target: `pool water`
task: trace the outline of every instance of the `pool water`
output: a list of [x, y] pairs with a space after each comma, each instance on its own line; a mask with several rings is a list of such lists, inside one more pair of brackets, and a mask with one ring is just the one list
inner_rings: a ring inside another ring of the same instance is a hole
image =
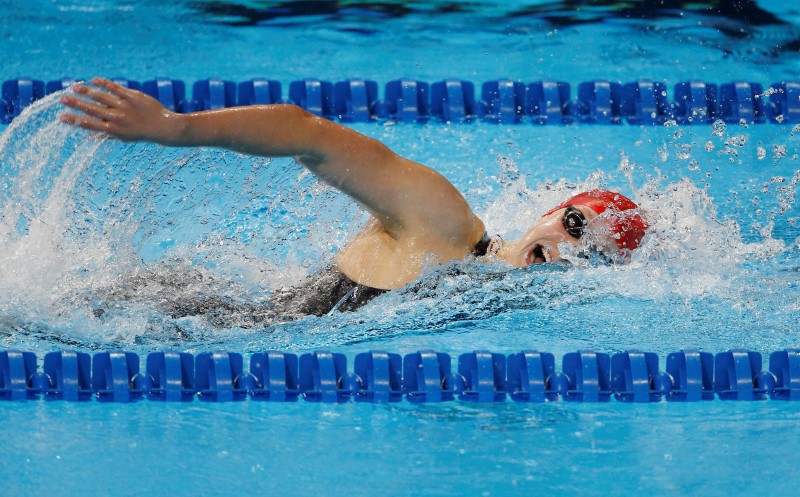
[[[268, 301], [272, 291], [324, 266], [366, 218], [365, 213], [287, 159], [269, 160], [209, 149], [167, 149], [145, 144], [121, 144], [58, 125], [57, 95], [41, 101], [6, 128], [0, 144], [0, 347], [45, 352], [65, 348], [93, 351], [120, 348], [145, 354], [153, 350], [308, 351], [324, 348], [349, 355], [374, 348], [404, 353], [430, 348], [455, 355], [480, 348], [508, 354], [532, 347], [562, 355], [584, 347], [612, 353], [634, 347], [664, 355], [691, 346], [714, 352], [740, 346], [763, 352], [798, 346], [800, 228], [796, 208], [799, 132], [791, 124], [659, 126], [498, 126], [480, 121], [462, 125], [369, 123], [353, 127], [449, 177], [493, 232], [512, 239], [571, 192], [602, 186], [618, 189], [642, 204], [654, 229], [628, 266], [608, 266], [570, 256], [570, 264], [514, 270], [467, 261], [432, 269], [408, 288], [382, 296], [358, 312], [288, 321], [278, 316], [256, 320], [251, 306]], [[722, 495], [775, 494], [796, 485], [797, 408], [787, 401], [632, 404], [413, 404], [209, 403], [117, 405], [42, 401], [0, 404], [6, 429], [0, 430], [0, 494], [7, 495], [141, 494], [146, 492], [211, 495], [261, 491], [291, 495], [452, 495], [599, 495]], [[668, 85], [696, 77], [716, 84], [744, 78], [765, 84], [798, 77], [798, 9], [780, 2], [754, 2], [737, 17], [722, 7], [645, 11], [621, 5], [590, 9], [532, 2], [466, 3], [458, 10], [440, 2], [377, 4], [320, 2], [311, 13], [300, 3], [72, 2], [10, 5], [3, 13], [5, 26], [15, 26], [0, 52], [7, 78], [28, 75], [45, 81], [65, 76], [122, 75], [139, 81], [162, 75], [191, 81], [214, 75], [237, 81], [259, 76], [288, 82], [309, 76], [335, 81], [358, 75], [384, 83], [405, 75], [432, 82], [455, 76], [478, 83], [505, 76], [531, 82], [545, 77], [577, 83], [600, 77], [627, 82], [650, 76]], [[209, 306], [224, 301], [218, 312], [176, 315], [173, 309]]]

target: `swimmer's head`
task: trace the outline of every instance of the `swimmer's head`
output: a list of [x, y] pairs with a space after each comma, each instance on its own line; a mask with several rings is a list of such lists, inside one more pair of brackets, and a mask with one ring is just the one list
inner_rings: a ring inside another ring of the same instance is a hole
[[629, 252], [638, 248], [646, 232], [648, 225], [641, 216], [637, 205], [625, 196], [615, 192], [600, 190], [591, 190], [574, 196], [544, 214], [535, 225], [517, 243], [513, 244], [513, 249], [504, 257], [516, 267], [520, 267], [536, 263], [551, 262], [561, 259], [561, 254], [557, 244], [568, 243], [574, 246], [584, 243], [586, 250], [592, 250], [613, 258], [625, 258]]

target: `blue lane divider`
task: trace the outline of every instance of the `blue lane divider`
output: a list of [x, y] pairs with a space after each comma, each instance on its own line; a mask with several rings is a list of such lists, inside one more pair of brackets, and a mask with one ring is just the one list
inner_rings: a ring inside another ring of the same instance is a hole
[[711, 84], [696, 80], [692, 80], [687, 82], [683, 82], [676, 85], [674, 93], [675, 97], [674, 115], [677, 122], [681, 124], [704, 123], [712, 122], [716, 118], [717, 100], [717, 85]]
[[562, 371], [568, 379], [568, 388], [564, 400], [573, 401], [600, 402], [609, 400], [611, 395], [610, 384], [610, 359], [608, 354], [584, 350], [576, 352], [565, 354], [562, 363]]
[[713, 400], [715, 392], [713, 383], [714, 379], [713, 373], [714, 363], [714, 358], [712, 354], [707, 352], [701, 352], [695, 349], [689, 349], [669, 354], [666, 361], [666, 373], [671, 380], [671, 391], [668, 400], [685, 401]]
[[523, 83], [507, 79], [500, 79], [495, 81], [483, 83], [481, 94], [481, 103], [476, 107], [481, 120], [501, 124], [518, 124], [522, 119], [525, 108], [526, 89]]
[[44, 392], [48, 397], [58, 399], [70, 401], [89, 400], [93, 393], [90, 382], [91, 376], [91, 358], [88, 353], [72, 351], [60, 351], [46, 354], [44, 358], [43, 367], [47, 380]]
[[326, 82], [315, 79], [306, 79], [302, 81], [291, 82], [289, 89], [289, 101], [303, 108], [312, 113], [322, 117], [332, 118], [334, 111], [333, 86], [330, 82]]
[[531, 116], [532, 121], [538, 124], [571, 124], [579, 113], [577, 103], [570, 100], [570, 85], [565, 82], [546, 81], [532, 82], [527, 88], [525, 111]]
[[254, 384], [244, 372], [242, 354], [222, 351], [198, 354], [195, 363], [195, 387], [201, 400], [210, 401], [223, 401], [242, 400], [248, 391], [252, 391]]
[[440, 353], [430, 350], [425, 350], [406, 355], [403, 362], [403, 390], [408, 400], [416, 402], [438, 402], [452, 400], [456, 394], [463, 392], [463, 379], [451, 373], [451, 358], [448, 354]]
[[580, 122], [603, 124], [618, 124], [622, 122], [622, 88], [620, 84], [602, 80], [580, 83], [578, 89], [578, 97], [576, 109], [573, 113]]
[[611, 362], [611, 389], [614, 393], [616, 398], [623, 401], [644, 402], [658, 401], [663, 394], [668, 390], [663, 378], [658, 375], [658, 356], [653, 353], [646, 353], [636, 350], [633, 350], [614, 355]]
[[253, 354], [250, 360], [250, 372], [256, 382], [251, 394], [254, 399], [272, 401], [293, 401], [297, 399], [300, 392], [298, 381], [298, 360], [297, 355], [278, 351], [270, 351], [266, 352]]
[[451, 80], [444, 81], [431, 84], [431, 114], [445, 122], [465, 122], [471, 119], [476, 113], [474, 95], [474, 87], [473, 83], [467, 81]]
[[191, 354], [179, 352], [168, 351], [151, 353], [147, 356], [146, 369], [146, 379], [145, 384], [149, 400], [180, 401], [190, 400], [196, 392], [194, 380], [194, 358]]
[[464, 387], [461, 396], [463, 400], [483, 402], [492, 402], [505, 400], [506, 392], [506, 357], [501, 354], [494, 354], [488, 351], [477, 351], [472, 353], [464, 354], [459, 357], [458, 373], [463, 379]]
[[429, 84], [411, 79], [401, 79], [388, 82], [385, 89], [385, 96], [383, 101], [379, 101], [376, 107], [378, 117], [408, 123], [423, 122], [429, 119]]
[[774, 122], [786, 122], [795, 123], [800, 122], [800, 82], [782, 82], [774, 83], [771, 87], [772, 92], [767, 108], [769, 119]]
[[2, 122], [7, 123], [20, 114], [24, 109], [35, 101], [45, 96], [45, 86], [44, 82], [27, 78], [18, 78], [20, 79], [5, 81], [2, 86], [2, 105], [0, 105], [0, 114], [2, 114]]
[[787, 350], [775, 352], [770, 355], [769, 370], [775, 377], [776, 382], [774, 391], [772, 395], [774, 399], [787, 400], [800, 400], [800, 349], [787, 349]]
[[[34, 354], [30, 352], [13, 351], [0, 351], [0, 399], [9, 400], [24, 400], [30, 398], [34, 398], [34, 395], [41, 392], [42, 385], [38, 384], [34, 386], [32, 383], [36, 373], [36, 358]], [[29, 387], [29, 379], [31, 379], [31, 386]]]
[[92, 361], [92, 369], [91, 388], [100, 400], [122, 402], [127, 402], [142, 395], [144, 386], [139, 380], [139, 357], [135, 353], [119, 351], [111, 351], [109, 352], [101, 352], [95, 355]]
[[402, 360], [400, 355], [381, 351], [373, 351], [356, 355], [354, 363], [354, 373], [363, 383], [362, 389], [358, 393], [356, 400], [372, 402], [382, 402], [399, 401], [402, 397]]
[[54, 400], [81, 401], [96, 397], [99, 401], [128, 402], [143, 399], [180, 402], [194, 400], [221, 402], [249, 399], [278, 402], [295, 401], [301, 397], [310, 402], [396, 402], [404, 398], [412, 402], [444, 402], [456, 399], [467, 402], [500, 402], [510, 399], [516, 402], [535, 403], [548, 401], [605, 402], [613, 398], [623, 402], [651, 403], [661, 401], [688, 402], [708, 400], [800, 400], [800, 349], [786, 349], [770, 353], [768, 370], [762, 370], [762, 355], [754, 350], [734, 349], [715, 354], [688, 349], [668, 354], [662, 371], [657, 354], [633, 349], [611, 355], [586, 349], [563, 355], [560, 372], [552, 353], [527, 350], [507, 355], [481, 350], [459, 355], [454, 368], [454, 355], [425, 349], [404, 356], [380, 350], [356, 354], [351, 371], [346, 355], [323, 350], [299, 355], [277, 351], [256, 352], [249, 358], [249, 371], [241, 354], [227, 351], [206, 352], [195, 355], [172, 351], [148, 353], [145, 370], [141, 372], [139, 355], [125, 351], [104, 351], [93, 354], [68, 350], [46, 353], [40, 367], [34, 353], [16, 350], [0, 350], [0, 400], [33, 400], [42, 398]]
[[[572, 96], [570, 83], [548, 80], [525, 82], [502, 78], [481, 84], [480, 99], [476, 99], [474, 82], [456, 79], [448, 79], [431, 83], [408, 78], [396, 79], [386, 83], [382, 99], [378, 93], [378, 82], [354, 78], [332, 83], [312, 78], [290, 82], [288, 96], [284, 99], [280, 82], [261, 77], [238, 83], [220, 78], [208, 78], [191, 83], [192, 96], [186, 94], [187, 82], [167, 78], [155, 78], [141, 83], [120, 77], [113, 79], [121, 85], [141, 90], [157, 99], [170, 110], [182, 112], [261, 104], [293, 103], [319, 116], [344, 122], [363, 122], [389, 120], [406, 123], [442, 122], [461, 123], [477, 120], [503, 124], [527, 122], [538, 124], [567, 124], [575, 122], [595, 124], [619, 124], [624, 121], [636, 125], [660, 125], [668, 121], [684, 124], [710, 123], [717, 119], [732, 123], [800, 123], [800, 81], [783, 81], [772, 83], [765, 92], [762, 83], [740, 80], [718, 84], [695, 80], [675, 84], [670, 101], [666, 84], [647, 79], [624, 83], [602, 80], [582, 82], [577, 85], [577, 95]], [[77, 78], [66, 77], [46, 82], [29, 78], [11, 79], [3, 82], [0, 119], [7, 124], [33, 102], [48, 94], [71, 86]]]
[[167, 109], [174, 112], [183, 112], [187, 107], [185, 99], [185, 82], [178, 80], [174, 80], [167, 78], [157, 78], [143, 82], [140, 90], [159, 101]]
[[281, 86], [280, 82], [261, 78], [257, 78], [251, 80], [239, 83], [238, 88], [238, 105], [244, 106], [249, 105], [267, 105], [281, 103]]
[[761, 99], [757, 96], [763, 94], [763, 89], [761, 85], [757, 83], [750, 83], [746, 81], [736, 81], [732, 83], [727, 83], [720, 86], [719, 105], [719, 117], [728, 122], [743, 122], [747, 123], [758, 122], [763, 122], [765, 113], [762, 108]]
[[334, 87], [334, 114], [338, 116], [341, 121], [348, 122], [368, 122], [376, 118], [375, 111], [375, 106], [378, 99], [378, 87], [376, 82], [359, 79], [349, 79], [349, 80], [336, 83]]
[[325, 351], [314, 351], [316, 352], [301, 355], [299, 361], [299, 387], [306, 400], [318, 402], [340, 402], [347, 401], [361, 389], [361, 381], [355, 374], [347, 372], [347, 359], [344, 354]]
[[221, 79], [215, 78], [195, 82], [193, 86], [192, 96], [192, 100], [186, 104], [186, 110], [196, 111], [213, 110], [236, 106], [236, 98], [237, 84], [231, 81], [225, 81]]
[[541, 402], [558, 399], [558, 395], [566, 393], [567, 382], [565, 376], [555, 371], [555, 360], [553, 354], [545, 352], [541, 353], [534, 350], [529, 350], [509, 355], [507, 363], [507, 389], [511, 398], [519, 402]]
[[622, 114], [627, 117], [628, 121], [633, 124], [648, 124], [653, 125], [662, 124], [670, 118], [667, 97], [666, 86], [662, 83], [645, 80], [641, 80], [637, 82], [624, 85], [622, 97]]

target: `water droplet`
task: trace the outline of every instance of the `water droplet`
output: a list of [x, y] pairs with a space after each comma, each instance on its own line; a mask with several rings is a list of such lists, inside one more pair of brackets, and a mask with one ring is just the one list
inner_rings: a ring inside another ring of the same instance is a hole
[[726, 129], [726, 125], [724, 121], [718, 119], [712, 124], [713, 132], [712, 130], [712, 135], [722, 137], [724, 134]]

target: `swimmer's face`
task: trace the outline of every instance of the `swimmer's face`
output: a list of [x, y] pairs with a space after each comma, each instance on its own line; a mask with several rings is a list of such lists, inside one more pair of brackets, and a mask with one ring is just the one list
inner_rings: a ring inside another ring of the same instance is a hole
[[578, 204], [556, 210], [540, 219], [519, 241], [509, 262], [515, 267], [523, 267], [529, 265], [556, 261], [561, 260], [561, 253], [557, 245], [564, 243], [576, 246], [591, 232], [593, 246], [600, 246], [604, 252], [617, 250], [615, 240], [609, 235], [603, 235], [609, 230], [596, 229], [599, 223], [594, 220], [599, 216], [594, 210], [586, 206]]

